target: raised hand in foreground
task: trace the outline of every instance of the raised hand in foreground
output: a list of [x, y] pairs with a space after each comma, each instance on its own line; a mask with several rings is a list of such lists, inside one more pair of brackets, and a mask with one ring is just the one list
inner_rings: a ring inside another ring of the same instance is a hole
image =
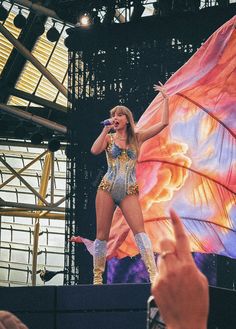
[[163, 239], [160, 243], [160, 254], [158, 262], [158, 267], [159, 273], [156, 277], [152, 287], [152, 293], [160, 311], [162, 317], [168, 329], [206, 329], [209, 307], [209, 299], [208, 282], [205, 276], [199, 270], [195, 264], [191, 254], [188, 238], [184, 230], [183, 224], [177, 214], [171, 209], [170, 214], [172, 221], [174, 231], [175, 241], [167, 239]]
[[28, 327], [21, 322], [19, 318], [18, 318], [13, 314], [11, 312], [5, 311], [0, 311], [0, 328], [3, 329], [28, 329]]

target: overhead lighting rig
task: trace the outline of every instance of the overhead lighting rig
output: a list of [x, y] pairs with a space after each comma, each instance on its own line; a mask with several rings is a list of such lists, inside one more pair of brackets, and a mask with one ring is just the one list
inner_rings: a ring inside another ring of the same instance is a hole
[[27, 18], [22, 14], [21, 9], [20, 9], [18, 14], [15, 17], [13, 21], [14, 24], [17, 28], [22, 29], [25, 27], [27, 20]]
[[56, 22], [54, 20], [53, 25], [47, 32], [46, 35], [47, 39], [51, 42], [57, 42], [59, 40], [60, 36], [60, 32], [57, 30], [55, 24], [56, 26]]

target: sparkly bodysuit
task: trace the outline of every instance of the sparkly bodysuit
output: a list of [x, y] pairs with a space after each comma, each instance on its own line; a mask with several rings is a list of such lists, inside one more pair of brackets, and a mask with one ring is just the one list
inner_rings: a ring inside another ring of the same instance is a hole
[[115, 204], [119, 205], [122, 200], [128, 195], [138, 194], [138, 186], [136, 182], [136, 177], [135, 168], [137, 157], [135, 149], [131, 148], [126, 149], [122, 149], [114, 143], [113, 134], [110, 134], [110, 141], [106, 149], [106, 153], [108, 168], [107, 172], [104, 176], [98, 188], [109, 192], [114, 200]]

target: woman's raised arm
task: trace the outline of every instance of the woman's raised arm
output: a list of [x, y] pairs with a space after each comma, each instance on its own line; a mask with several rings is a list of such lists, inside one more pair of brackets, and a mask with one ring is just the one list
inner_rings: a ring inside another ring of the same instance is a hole
[[162, 116], [161, 122], [159, 122], [155, 124], [149, 128], [144, 130], [137, 131], [138, 139], [138, 140], [140, 144], [153, 137], [161, 132], [169, 123], [169, 99], [164, 88], [162, 84], [160, 85], [154, 85], [154, 90], [157, 91], [161, 92], [161, 93], [163, 97], [164, 106]]
[[95, 155], [97, 155], [101, 153], [106, 149], [108, 141], [108, 133], [113, 126], [114, 125], [110, 125], [108, 126], [104, 126], [104, 127], [101, 133], [98, 137], [93, 144], [91, 148], [91, 153]]

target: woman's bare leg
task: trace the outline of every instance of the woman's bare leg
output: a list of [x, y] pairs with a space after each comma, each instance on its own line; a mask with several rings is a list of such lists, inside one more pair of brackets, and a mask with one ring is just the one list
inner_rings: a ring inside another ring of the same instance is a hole
[[120, 207], [124, 216], [134, 235], [141, 232], [144, 232], [144, 225], [143, 216], [139, 201], [137, 195], [128, 195], [120, 202]]
[[96, 199], [96, 225], [97, 229], [96, 238], [100, 240], [108, 240], [112, 221], [113, 214], [115, 209], [115, 205], [113, 200], [111, 196], [108, 192], [102, 190], [98, 190], [97, 192]]
[[110, 194], [106, 191], [98, 190], [96, 198], [96, 209], [97, 231], [96, 239], [94, 242], [94, 246], [93, 269], [93, 275], [94, 273], [93, 282], [95, 284], [102, 284], [103, 282], [102, 275], [104, 271], [106, 262], [107, 245], [107, 241], [109, 237], [110, 228], [115, 207], [114, 202], [112, 199]]
[[124, 198], [121, 202], [120, 207], [127, 222], [133, 232], [137, 246], [138, 246], [141, 255], [149, 274], [150, 281], [153, 282], [157, 272], [157, 269], [155, 261], [151, 242], [144, 229], [144, 224], [143, 217], [141, 209], [137, 195], [129, 195]]

